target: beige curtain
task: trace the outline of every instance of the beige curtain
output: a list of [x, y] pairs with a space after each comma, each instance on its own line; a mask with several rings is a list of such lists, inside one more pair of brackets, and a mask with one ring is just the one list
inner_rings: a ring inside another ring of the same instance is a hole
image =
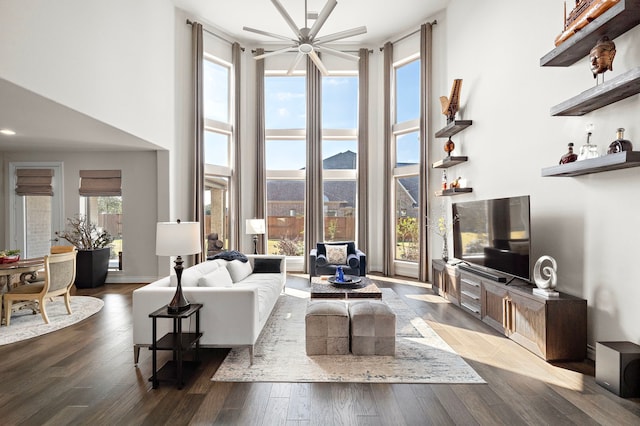
[[121, 196], [121, 170], [80, 170], [80, 183], [79, 194], [82, 196]]
[[231, 185], [232, 190], [230, 197], [229, 220], [231, 225], [231, 246], [239, 247], [241, 227], [240, 225], [241, 199], [241, 178], [242, 174], [241, 167], [241, 107], [240, 103], [241, 95], [241, 61], [242, 49], [238, 42], [232, 43], [232, 63], [234, 76], [233, 83], [234, 96], [232, 96], [233, 108], [233, 138], [232, 142], [233, 150]]
[[429, 233], [426, 226], [426, 219], [428, 211], [428, 193], [429, 137], [432, 133], [429, 119], [431, 115], [430, 101], [432, 88], [431, 89], [432, 47], [432, 23], [421, 24], [420, 33], [420, 88], [420, 170], [419, 217], [419, 227], [421, 234], [419, 252], [419, 281], [428, 281], [428, 251]]
[[193, 220], [200, 222], [202, 241], [201, 252], [195, 255], [195, 263], [199, 263], [203, 260], [204, 246], [205, 241], [204, 234], [204, 204], [203, 200], [204, 196], [204, 121], [203, 92], [203, 29], [202, 24], [193, 21], [192, 26], [192, 49], [193, 95], [194, 103], [193, 107], [194, 143], [194, 170], [193, 175], [194, 189]]
[[358, 103], [358, 172], [357, 184], [358, 190], [357, 204], [358, 218], [358, 248], [364, 252], [368, 253], [368, 160], [369, 135], [368, 131], [369, 121], [369, 50], [365, 48], [359, 50], [359, 69], [358, 74], [359, 78]]
[[384, 116], [383, 120], [384, 132], [384, 182], [383, 205], [385, 209], [383, 224], [383, 275], [390, 276], [394, 274], [395, 243], [394, 240], [394, 204], [391, 196], [394, 184], [392, 170], [394, 166], [393, 161], [392, 127], [393, 123], [392, 111], [393, 101], [392, 85], [393, 69], [393, 46], [391, 42], [386, 42], [383, 48], [383, 64]]
[[[322, 132], [321, 109], [321, 97], [322, 75], [311, 59], [307, 56], [307, 112], [307, 148], [306, 183], [305, 244], [307, 252], [313, 248], [323, 237], [323, 193], [322, 170]], [[304, 255], [304, 270], [308, 272], [308, 256]]]
[[[266, 147], [265, 124], [265, 87], [264, 83], [265, 73], [265, 68], [264, 59], [256, 60], [256, 159], [257, 164], [256, 171], [256, 210], [254, 216], [256, 218], [263, 218], [267, 219], [266, 192], [266, 174], [265, 151]], [[262, 248], [262, 253], [267, 253], [264, 235], [259, 235], [258, 245]], [[260, 55], [264, 54], [264, 49], [260, 48], [256, 50], [256, 55]], [[267, 225], [267, 236], [269, 230]]]
[[16, 170], [16, 186], [15, 191], [17, 195], [24, 196], [31, 196], [35, 195], [42, 196], [53, 196], [53, 190], [52, 181], [54, 174], [54, 169], [39, 169], [25, 168]]

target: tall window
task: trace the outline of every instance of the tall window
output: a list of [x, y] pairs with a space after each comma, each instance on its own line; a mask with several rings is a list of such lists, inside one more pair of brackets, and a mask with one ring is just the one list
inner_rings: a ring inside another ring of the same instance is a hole
[[121, 186], [122, 178], [121, 170], [80, 170], [80, 213], [86, 217], [89, 223], [95, 224], [99, 230], [105, 230], [113, 237], [109, 265], [109, 270], [123, 270], [123, 219], [124, 215]]
[[221, 249], [216, 245], [220, 240], [226, 250], [230, 247], [229, 194], [232, 170], [231, 161], [231, 140], [233, 130], [231, 108], [231, 89], [233, 84], [231, 76], [232, 65], [212, 55], [205, 54], [204, 63], [204, 109], [205, 121], [204, 144], [205, 171], [204, 194], [204, 222], [205, 233], [204, 237], [206, 254], [213, 254]]
[[420, 149], [419, 131], [420, 69], [420, 61], [414, 57], [394, 64], [395, 120], [393, 127], [393, 132], [395, 151], [395, 166], [393, 171], [395, 210], [395, 260], [414, 262], [419, 261], [419, 240], [420, 236], [419, 221], [419, 194], [420, 190], [419, 179]]
[[109, 262], [109, 270], [122, 270], [123, 266], [123, 210], [122, 195], [116, 196], [81, 196], [80, 199], [81, 206], [80, 210], [81, 214], [85, 215], [90, 223], [95, 223], [98, 229], [103, 229], [110, 233], [113, 238]]
[[322, 147], [323, 163], [324, 241], [333, 241], [356, 240], [357, 159], [358, 93], [358, 75], [334, 75], [322, 77], [322, 132], [323, 138]]
[[304, 256], [304, 235], [306, 144], [306, 77], [297, 75], [291, 76], [265, 75], [265, 82], [265, 163], [267, 178], [267, 237], [268, 244], [267, 253], [272, 254], [281, 254], [289, 256]]

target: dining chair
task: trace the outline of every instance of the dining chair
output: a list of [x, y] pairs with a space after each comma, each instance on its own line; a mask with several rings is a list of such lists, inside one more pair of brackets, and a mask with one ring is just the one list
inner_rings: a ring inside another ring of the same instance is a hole
[[76, 260], [77, 250], [70, 251], [72, 252], [48, 255], [44, 257], [44, 280], [18, 286], [3, 295], [4, 301], [5, 324], [9, 327], [12, 309], [26, 306], [33, 302], [37, 302], [37, 306], [31, 308], [36, 312], [39, 310], [45, 323], [49, 324], [49, 319], [46, 312], [46, 299], [58, 296], [63, 295], [67, 311], [70, 315], [72, 313], [70, 303], [70, 291], [75, 281], [76, 267]]

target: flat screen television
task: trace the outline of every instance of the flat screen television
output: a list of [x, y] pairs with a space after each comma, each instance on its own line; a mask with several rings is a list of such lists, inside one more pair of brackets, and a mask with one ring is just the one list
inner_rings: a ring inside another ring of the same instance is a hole
[[528, 195], [504, 198], [452, 203], [452, 214], [458, 218], [453, 227], [454, 257], [464, 264], [480, 267], [479, 269], [495, 271], [530, 281], [530, 255], [531, 251], [530, 224], [530, 197]]

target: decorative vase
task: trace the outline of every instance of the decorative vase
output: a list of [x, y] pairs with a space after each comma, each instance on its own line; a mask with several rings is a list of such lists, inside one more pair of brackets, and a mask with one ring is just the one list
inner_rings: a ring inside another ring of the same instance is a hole
[[448, 244], [446, 236], [445, 238], [444, 236], [443, 241], [442, 255], [441, 257], [443, 261], [447, 262], [448, 260]]
[[105, 283], [107, 277], [111, 247], [106, 247], [92, 250], [78, 250], [76, 261], [76, 273], [75, 286], [78, 288], [93, 288], [101, 286]]

